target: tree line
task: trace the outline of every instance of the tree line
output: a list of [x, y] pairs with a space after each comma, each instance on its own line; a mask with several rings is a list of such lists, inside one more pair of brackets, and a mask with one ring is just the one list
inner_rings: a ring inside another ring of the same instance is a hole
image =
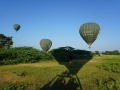
[[[84, 55], [90, 55], [91, 53], [99, 55], [100, 53], [99, 51], [97, 51], [93, 52], [84, 50], [76, 49], [70, 46], [66, 46], [64, 47], [60, 47], [56, 49], [52, 50], [53, 51], [57, 52], [56, 53], [62, 50], [62, 52], [71, 53], [73, 53], [73, 56], [75, 54], [79, 55], [83, 56], [82, 55], [86, 56]], [[10, 36], [5, 36], [4, 34], [0, 34], [0, 49], [8, 49], [12, 47], [13, 43], [12, 38], [14, 37]], [[113, 50], [115, 51], [109, 51], [101, 52], [102, 53], [100, 54], [107, 55], [120, 55], [120, 52], [117, 50]]]
[[[120, 54], [119, 50], [114, 50], [112, 51], [108, 51], [100, 52], [104, 55], [120, 55]], [[95, 52], [98, 56], [100, 53], [99, 51], [95, 51]]]

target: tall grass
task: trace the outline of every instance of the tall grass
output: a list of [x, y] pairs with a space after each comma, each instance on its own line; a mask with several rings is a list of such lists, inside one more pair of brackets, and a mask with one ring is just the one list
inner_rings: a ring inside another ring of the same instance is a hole
[[120, 56], [114, 55], [105, 55], [104, 58], [101, 59], [102, 63], [99, 65], [97, 65], [98, 68], [104, 72], [103, 70], [107, 71], [109, 74], [109, 76], [107, 78], [97, 79], [98, 83], [98, 88], [101, 90], [120, 90], [120, 76], [119, 78], [120, 72], [120, 61], [119, 63], [120, 59]]
[[[73, 61], [73, 66], [72, 68], [68, 68], [67, 66], [68, 62], [64, 62], [60, 63], [56, 61], [58, 60], [53, 61], [53, 62], [49, 60], [49, 62], [46, 60], [45, 59], [47, 54], [49, 54], [52, 59], [55, 58], [51, 56], [51, 53], [44, 53], [38, 50], [35, 50], [34, 53], [38, 54], [37, 53], [38, 51], [39, 58], [35, 61], [44, 60], [43, 62], [21, 64], [15, 65], [6, 65], [0, 66], [0, 90], [120, 90], [120, 73], [119, 68], [120, 70], [120, 64], [119, 59], [120, 61], [120, 56], [110, 55], [103, 55], [103, 57], [95, 56], [94, 58], [90, 59], [82, 59]], [[0, 55], [2, 55], [2, 59], [4, 55], [10, 55], [6, 53], [11, 51], [5, 51], [4, 53], [0, 52]], [[13, 52], [18, 54], [23, 52], [21, 52], [17, 52], [13, 50]], [[10, 57], [7, 60], [7, 57], [4, 57], [6, 61], [9, 61]], [[28, 53], [30, 52], [29, 49], [24, 50]], [[12, 57], [17, 57], [11, 54]], [[2, 63], [5, 60], [1, 60]], [[41, 55], [39, 55], [39, 53], [42, 53]], [[22, 60], [26, 57], [21, 57], [23, 58]], [[11, 58], [14, 60], [15, 60], [15, 58]], [[42, 54], [44, 57], [42, 58]], [[18, 50], [15, 48], [14, 48], [14, 49]], [[26, 54], [25, 53], [25, 52], [22, 53]], [[35, 56], [34, 54], [32, 55]]]

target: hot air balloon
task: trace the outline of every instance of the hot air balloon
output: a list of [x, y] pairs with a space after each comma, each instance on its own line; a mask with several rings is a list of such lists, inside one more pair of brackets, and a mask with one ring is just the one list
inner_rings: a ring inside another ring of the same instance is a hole
[[84, 23], [83, 26], [82, 24], [79, 30], [79, 33], [80, 35], [83, 39], [89, 46], [90, 49], [92, 44], [95, 40], [96, 40], [100, 32], [100, 27], [97, 23], [91, 22], [86, 22], [88, 23]]
[[40, 41], [40, 45], [43, 51], [46, 52], [50, 49], [52, 45], [52, 41], [49, 39], [43, 39]]
[[14, 28], [16, 32], [20, 29], [20, 25], [18, 24], [14, 24], [13, 27]]

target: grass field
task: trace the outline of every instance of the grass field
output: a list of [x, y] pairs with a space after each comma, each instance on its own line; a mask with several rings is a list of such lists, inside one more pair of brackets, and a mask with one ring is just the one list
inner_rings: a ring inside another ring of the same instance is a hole
[[120, 55], [105, 55], [102, 57], [96, 56], [92, 59], [90, 60], [84, 59], [77, 60], [73, 60], [73, 67], [69, 68], [67, 62], [61, 62], [51, 61], [45, 62], [45, 61], [34, 63], [28, 64], [8, 65], [0, 66], [0, 90], [120, 90]]

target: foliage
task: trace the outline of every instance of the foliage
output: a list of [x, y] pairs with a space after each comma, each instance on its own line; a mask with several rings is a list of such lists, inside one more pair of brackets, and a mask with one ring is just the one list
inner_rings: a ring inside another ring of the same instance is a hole
[[96, 54], [99, 55], [99, 51], [95, 51]]
[[115, 51], [108, 51], [102, 52], [102, 54], [107, 55], [120, 55], [120, 52], [117, 50], [113, 50]]
[[84, 50], [78, 50], [80, 49], [75, 50], [73, 47], [67, 46], [66, 47], [62, 47], [55, 49], [52, 50], [48, 52], [51, 53], [57, 61], [68, 61], [69, 60], [68, 55], [71, 53], [74, 59], [84, 59], [87, 58], [85, 59], [89, 58], [89, 59], [93, 58], [93, 57], [95, 54], [93, 52]]
[[54, 58], [51, 56], [51, 55], [38, 50], [32, 47], [16, 47], [14, 48], [7, 49], [1, 50], [0, 51], [0, 58], [1, 56], [0, 60], [0, 64], [6, 64], [4, 65], [11, 64], [15, 64], [19, 63], [32, 62], [30, 63], [36, 62], [42, 60], [50, 60]]
[[12, 37], [8, 37], [3, 34], [0, 34], [0, 49], [5, 48], [10, 48], [11, 46], [12, 45], [13, 45]]
[[71, 52], [72, 54], [74, 59], [87, 58], [92, 58], [94, 55], [95, 54], [89, 51], [81, 50], [77, 50], [71, 51], [59, 48], [55, 49], [52, 50], [47, 53], [41, 51], [32, 47], [27, 47], [23, 46], [25, 47], [16, 47], [8, 49], [4, 49], [0, 50], [0, 64], [5, 65], [11, 64], [15, 64], [29, 62], [31, 63], [36, 62], [42, 60], [52, 60], [63, 61], [67, 61], [69, 60], [68, 56]]

